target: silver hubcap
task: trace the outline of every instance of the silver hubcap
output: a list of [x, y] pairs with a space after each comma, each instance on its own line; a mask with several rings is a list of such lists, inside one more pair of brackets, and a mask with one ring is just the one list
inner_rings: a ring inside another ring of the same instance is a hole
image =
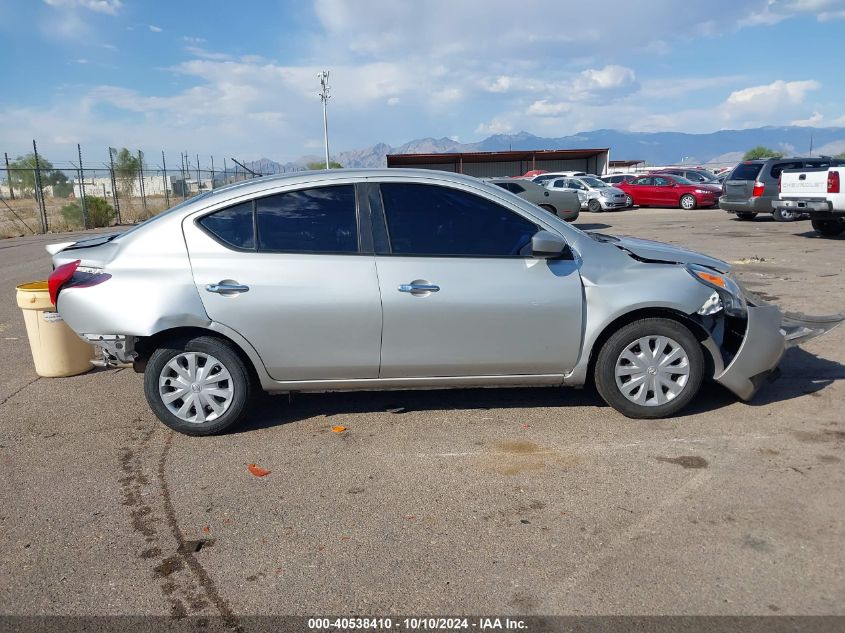
[[214, 420], [225, 413], [232, 401], [234, 392], [231, 376], [223, 364], [213, 356], [200, 352], [185, 352], [172, 358], [161, 371], [159, 379], [159, 391], [162, 401], [171, 413], [182, 420], [191, 423], [202, 423]]
[[687, 386], [689, 375], [689, 360], [686, 351], [673, 339], [663, 336], [647, 336], [639, 339], [627, 346], [618, 357], [615, 367], [616, 384], [621, 393], [630, 401], [643, 406], [656, 406], [664, 404], [676, 398]]
[[682, 207], [685, 209], [692, 209], [695, 203], [694, 199], [690, 197], [684, 197], [681, 202]]

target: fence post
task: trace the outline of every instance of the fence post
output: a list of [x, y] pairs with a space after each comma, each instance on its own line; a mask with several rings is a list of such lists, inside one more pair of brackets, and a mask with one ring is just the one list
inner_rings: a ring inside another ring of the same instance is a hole
[[121, 225], [121, 217], [115, 172], [113, 154], [114, 148], [108, 147], [110, 162], [110, 173], [114, 203], [117, 216], [117, 223]]
[[140, 192], [142, 199], [142, 204], [144, 211], [145, 218], [148, 212], [147, 208], [147, 204], [145, 194], [144, 182], [143, 159], [143, 154], [141, 150], [138, 150], [139, 168], [139, 174]]
[[165, 154], [162, 149], [162, 177], [164, 188], [165, 199], [167, 208], [170, 208], [170, 204], [168, 188], [167, 171], [166, 167]]
[[88, 223], [87, 202], [85, 188], [84, 172], [83, 168], [81, 150], [81, 145], [77, 143], [79, 164], [79, 174], [81, 182], [81, 194], [83, 229], [87, 230], [89, 228]]
[[10, 193], [10, 199], [13, 200], [15, 199], [15, 195], [13, 190], [12, 179], [12, 174], [9, 163], [8, 153], [4, 152], [6, 169], [7, 177]]
[[46, 209], [46, 205], [44, 201], [39, 158], [35, 139], [33, 139], [33, 146], [35, 162], [35, 173], [36, 197], [39, 205], [39, 209], [41, 216], [41, 220], [43, 231], [46, 234], [49, 230], [49, 226]]

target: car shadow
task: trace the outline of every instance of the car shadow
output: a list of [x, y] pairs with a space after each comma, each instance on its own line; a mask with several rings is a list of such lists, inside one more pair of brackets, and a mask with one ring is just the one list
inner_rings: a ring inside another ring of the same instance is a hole
[[401, 414], [411, 412], [508, 409], [537, 407], [566, 409], [579, 406], [607, 407], [593, 387], [589, 386], [583, 389], [547, 387], [525, 388], [480, 388], [429, 390], [375, 391], [319, 393], [297, 393], [289, 400], [287, 395], [267, 396], [260, 398], [256, 403], [251, 414], [244, 423], [230, 431], [235, 434], [283, 425], [315, 417], [324, 417], [330, 419], [335, 416], [365, 413]]
[[[572, 407], [607, 407], [591, 384], [582, 389], [549, 387], [527, 388], [472, 388], [464, 389], [299, 393], [292, 395], [265, 396], [258, 398], [248, 419], [230, 432], [234, 434], [260, 430], [317, 417], [330, 417], [364, 413], [402, 414], [409, 412], [513, 409], [538, 407], [565, 410]], [[795, 346], [787, 351], [780, 365], [781, 376], [778, 380], [764, 384], [747, 406], [762, 406], [791, 400], [820, 391], [838, 380], [845, 380], [845, 365], [823, 358]], [[739, 401], [728, 390], [713, 382], [706, 382], [693, 402], [673, 419], [716, 411]], [[619, 414], [620, 422], [626, 420]]]
[[793, 233], [794, 236], [803, 237], [812, 239], [829, 240], [833, 241], [840, 240], [845, 240], [845, 232], [837, 236], [825, 236], [813, 229], [802, 233]]

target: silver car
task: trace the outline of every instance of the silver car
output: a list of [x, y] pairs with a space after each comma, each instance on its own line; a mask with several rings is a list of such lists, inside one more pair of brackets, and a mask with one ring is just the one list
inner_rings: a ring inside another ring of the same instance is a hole
[[506, 190], [554, 214], [563, 219], [571, 222], [578, 219], [582, 205], [576, 192], [565, 190], [550, 190], [541, 185], [525, 179], [517, 178], [489, 178], [487, 182]]
[[201, 194], [126, 232], [49, 246], [55, 267], [49, 283], [60, 314], [76, 333], [101, 347], [111, 362], [131, 362], [144, 376], [144, 392], [153, 411], [168, 427], [193, 436], [220, 432], [245, 417], [254, 390], [271, 392], [493, 386], [581, 386], [593, 380], [604, 400], [627, 417], [654, 418], [674, 415], [694, 398], [703, 379], [713, 379], [744, 399], [749, 399], [778, 364], [786, 346], [829, 326], [784, 323], [779, 308], [749, 299], [721, 260], [655, 242], [586, 233], [499, 187], [471, 177], [428, 170], [356, 170], [346, 169], [257, 178]]
[[628, 195], [623, 191], [596, 177], [584, 176], [585, 177], [557, 178], [545, 182], [544, 187], [554, 190], [558, 189], [575, 191], [579, 196], [582, 202], [582, 207], [592, 212], [598, 212], [616, 209], [623, 209], [630, 206]]

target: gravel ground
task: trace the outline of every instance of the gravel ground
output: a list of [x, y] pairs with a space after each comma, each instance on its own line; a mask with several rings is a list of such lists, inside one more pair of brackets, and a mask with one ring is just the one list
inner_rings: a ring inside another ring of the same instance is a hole
[[[513, 389], [302, 395], [267, 399], [246, 426], [219, 438], [191, 438], [173, 434], [154, 419], [143, 398], [141, 377], [128, 369], [97, 370], [71, 379], [39, 379], [33, 372], [21, 316], [13, 300], [15, 284], [47, 276], [50, 261], [42, 245], [66, 238], [37, 236], [0, 242], [0, 406], [0, 614], [157, 614], [222, 616], [232, 626], [248, 614], [738, 614], [845, 614], [845, 421], [840, 410], [845, 392], [845, 327], [787, 353], [781, 380], [767, 386], [747, 405], [711, 384], [682, 416], [662, 421], [628, 421], [601, 402], [593, 390]], [[807, 223], [741, 222], [717, 210], [642, 210], [582, 216], [579, 226], [682, 244], [734, 262], [743, 284], [787, 310], [818, 314], [844, 311], [843, 239], [819, 239]], [[258, 479], [246, 469], [253, 462], [272, 472]]]

